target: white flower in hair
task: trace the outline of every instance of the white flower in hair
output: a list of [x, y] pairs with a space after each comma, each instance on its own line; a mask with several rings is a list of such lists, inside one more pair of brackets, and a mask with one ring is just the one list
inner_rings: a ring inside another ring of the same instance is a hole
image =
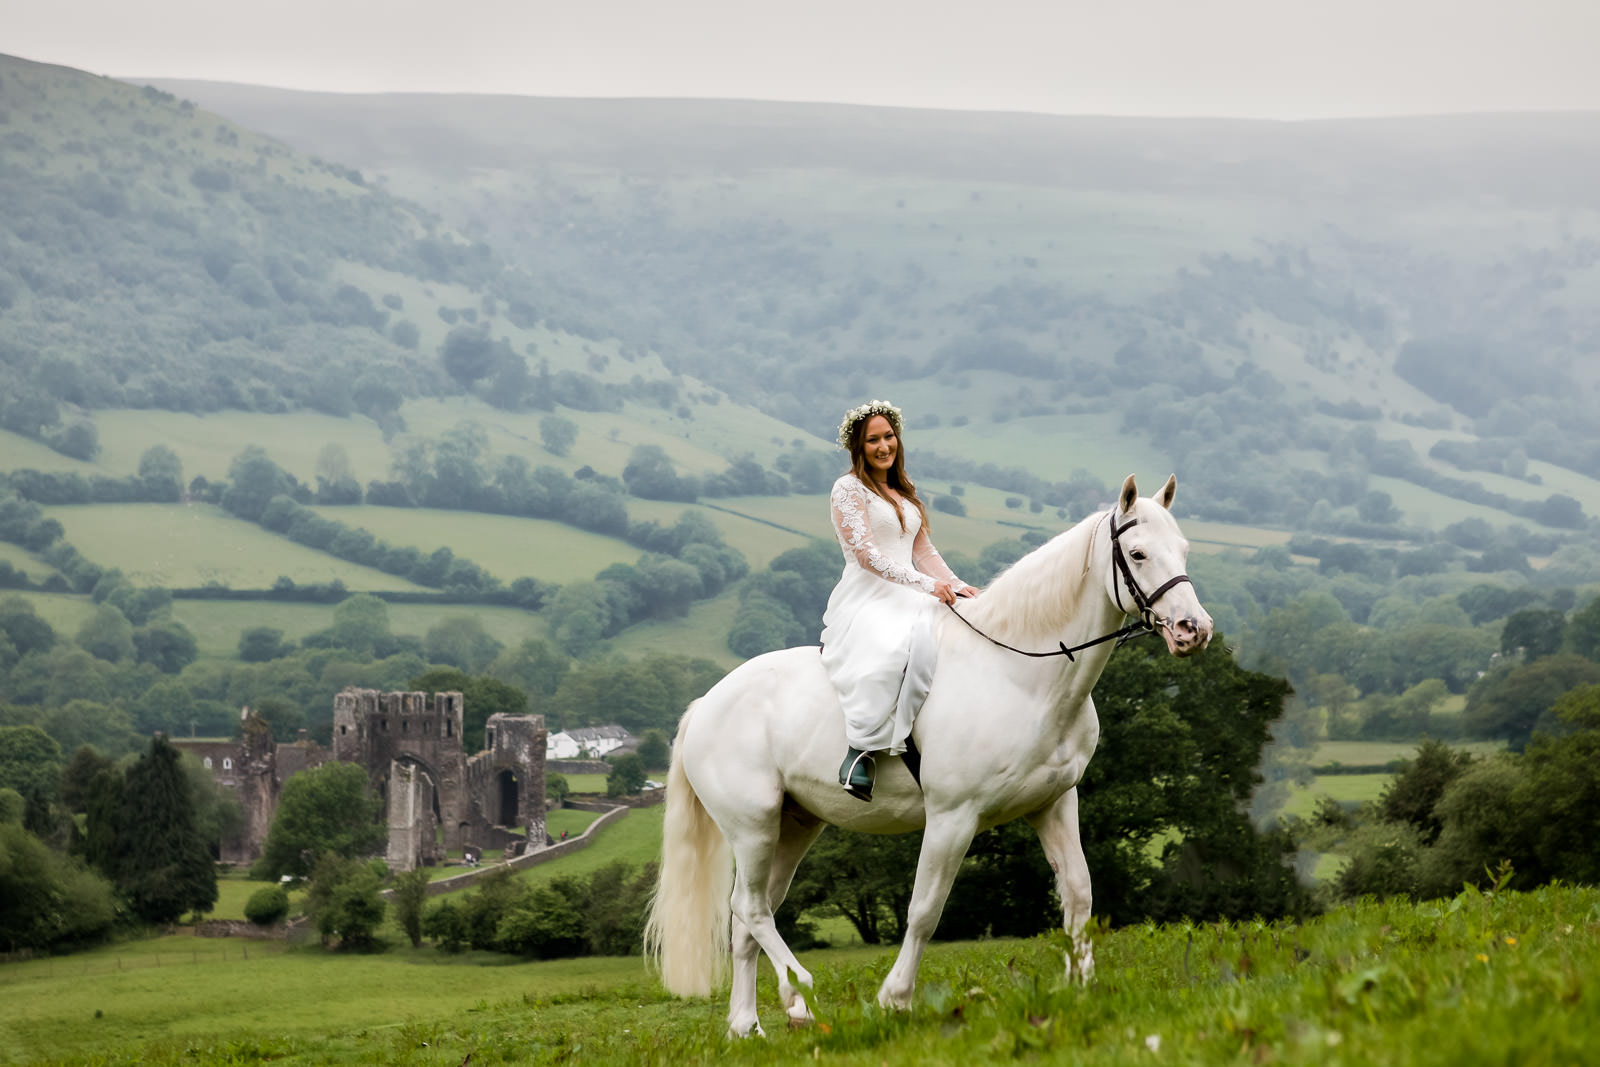
[[839, 427], [837, 440], [840, 448], [849, 451], [851, 432], [855, 424], [862, 419], [877, 415], [882, 415], [888, 418], [897, 437], [902, 434], [902, 414], [900, 408], [887, 401], [874, 399], [847, 412]]

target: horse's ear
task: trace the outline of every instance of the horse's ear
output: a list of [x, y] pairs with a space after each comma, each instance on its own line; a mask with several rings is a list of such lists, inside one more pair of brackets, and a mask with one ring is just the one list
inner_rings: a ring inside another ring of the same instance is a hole
[[1157, 496], [1158, 502], [1165, 508], [1170, 510], [1175, 494], [1177, 484], [1175, 474], [1171, 474]]
[[1125, 480], [1120, 491], [1118, 506], [1119, 514], [1128, 514], [1133, 507], [1138, 497], [1138, 492], [1134, 475], [1130, 473]]

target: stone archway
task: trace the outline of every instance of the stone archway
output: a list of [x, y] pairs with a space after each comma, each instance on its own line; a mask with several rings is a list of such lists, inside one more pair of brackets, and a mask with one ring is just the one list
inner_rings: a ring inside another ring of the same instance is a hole
[[444, 849], [439, 840], [439, 829], [442, 820], [437, 776], [425, 763], [412, 757], [403, 756], [392, 761], [382, 792], [385, 797], [388, 832], [387, 864], [393, 871], [409, 871], [419, 866], [435, 864], [444, 857]]

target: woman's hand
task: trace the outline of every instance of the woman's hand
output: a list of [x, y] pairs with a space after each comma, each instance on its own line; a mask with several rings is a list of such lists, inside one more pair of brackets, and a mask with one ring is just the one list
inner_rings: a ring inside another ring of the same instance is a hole
[[940, 579], [935, 582], [933, 595], [947, 605], [953, 605], [957, 598], [969, 598], [977, 595], [978, 588], [970, 586], [963, 586], [958, 592], [953, 582], [944, 579]]
[[956, 594], [960, 597], [967, 598], [973, 598], [979, 595], [981, 589], [975, 586], [966, 585]]

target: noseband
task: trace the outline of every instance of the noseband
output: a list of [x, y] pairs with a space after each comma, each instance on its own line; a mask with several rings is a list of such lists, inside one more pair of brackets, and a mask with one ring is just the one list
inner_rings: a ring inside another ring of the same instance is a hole
[[1138, 622], [1071, 648], [1059, 641], [1057, 649], [1043, 652], [1022, 650], [996, 639], [980, 630], [958, 610], [953, 603], [946, 605], [953, 614], [977, 634], [997, 646], [1030, 658], [1065, 657], [1071, 663], [1075, 653], [1115, 639], [1119, 646], [1133, 637], [1154, 632], [1159, 622], [1154, 614], [1153, 605], [1170, 589], [1181, 583], [1193, 584], [1188, 574], [1179, 574], [1165, 582], [1153, 594], [1145, 595], [1133, 575], [1120, 542], [1120, 535], [1143, 520], [1133, 519], [1118, 527], [1114, 511], [1108, 519], [1114, 565], [1119, 572], [1121, 581], [1113, 580], [1113, 592], [1118, 606], [1125, 617], [1132, 614], [1122, 603], [1121, 584], [1126, 583], [1140, 618]]

